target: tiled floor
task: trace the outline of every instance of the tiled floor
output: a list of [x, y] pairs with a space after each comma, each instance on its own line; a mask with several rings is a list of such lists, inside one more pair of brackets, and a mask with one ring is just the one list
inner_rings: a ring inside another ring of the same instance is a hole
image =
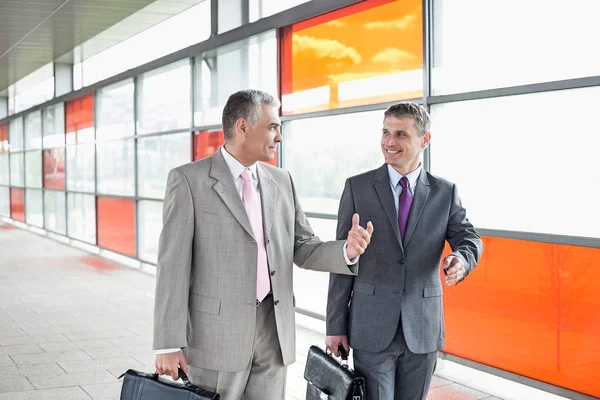
[[[154, 276], [127, 268], [121, 267], [55, 241], [0, 222], [0, 400], [22, 400], [119, 399], [120, 383], [117, 377], [129, 368], [153, 372], [152, 332]], [[324, 343], [323, 334], [298, 326], [298, 362], [289, 368], [287, 399], [303, 400], [306, 383], [302, 377], [307, 349], [310, 345]], [[443, 378], [435, 375], [428, 399], [493, 399], [492, 395]]]

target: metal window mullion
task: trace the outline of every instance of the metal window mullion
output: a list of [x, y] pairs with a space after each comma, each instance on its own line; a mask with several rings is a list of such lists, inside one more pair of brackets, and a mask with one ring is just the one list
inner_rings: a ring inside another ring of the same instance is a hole
[[134, 242], [135, 246], [134, 250], [135, 254], [134, 258], [139, 259], [139, 220], [140, 200], [138, 200], [139, 191], [138, 186], [139, 179], [138, 160], [138, 145], [139, 141], [137, 132], [138, 122], [138, 91], [139, 87], [138, 84], [139, 76], [133, 77], [134, 89], [133, 100], [134, 104], [133, 108], [134, 130], [134, 199]]
[[189, 162], [193, 161], [194, 157], [194, 140], [193, 128], [195, 124], [195, 117], [196, 99], [195, 101], [196, 93], [196, 67], [197, 65], [195, 57], [190, 57], [190, 77], [191, 81], [190, 92], [190, 97], [191, 119], [190, 117], [189, 139], [191, 143], [190, 150], [190, 155]]
[[[95, 218], [95, 245], [99, 246], [99, 224], [98, 201], [98, 150], [97, 127], [98, 101], [98, 95], [99, 91], [97, 90], [95, 91], [94, 104], [93, 123], [94, 129], [94, 140], [93, 144], [94, 152], [94, 190]], [[83, 80], [83, 71], [82, 73], [82, 82]]]
[[211, 14], [211, 38], [212, 36], [216, 36], [218, 35], [219, 23], [218, 24], [219, 18], [219, 6], [218, 4], [219, 0], [210, 0], [211, 2], [211, 8], [210, 6]]

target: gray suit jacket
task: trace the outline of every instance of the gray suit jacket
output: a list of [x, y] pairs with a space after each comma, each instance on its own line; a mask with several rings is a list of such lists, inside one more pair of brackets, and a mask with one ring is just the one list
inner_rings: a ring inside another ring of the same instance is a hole
[[400, 239], [397, 217], [387, 166], [347, 179], [339, 210], [337, 236], [341, 237], [350, 230], [352, 214], [356, 212], [360, 214], [361, 225], [373, 221], [374, 229], [370, 245], [360, 259], [360, 272], [357, 277], [331, 274], [327, 308], [327, 335], [348, 335], [351, 348], [373, 352], [381, 351], [389, 346], [398, 328], [400, 318], [407, 346], [415, 354], [429, 353], [441, 349], [444, 345], [444, 331], [442, 297], [443, 292], [440, 280], [440, 263], [445, 241], [449, 242], [454, 254], [466, 263], [467, 274], [475, 267], [482, 253], [482, 242], [467, 218], [454, 184], [423, 171], [417, 181], [404, 244]]
[[[163, 212], [164, 226], [160, 237], [154, 319], [154, 349], [183, 348], [187, 362], [193, 366], [222, 371], [239, 371], [247, 366], [251, 359], [256, 319], [256, 271], [257, 247], [251, 226], [228, 166], [219, 150], [211, 157], [173, 169], [169, 174]], [[302, 268], [348, 274], [356, 273], [357, 265], [350, 268], [346, 265], [343, 254], [344, 241], [322, 243], [314, 234], [298, 201], [289, 172], [259, 162], [257, 169], [262, 201], [264, 232], [270, 271], [277, 329], [284, 365], [295, 362], [295, 317], [293, 291], [293, 262]]]

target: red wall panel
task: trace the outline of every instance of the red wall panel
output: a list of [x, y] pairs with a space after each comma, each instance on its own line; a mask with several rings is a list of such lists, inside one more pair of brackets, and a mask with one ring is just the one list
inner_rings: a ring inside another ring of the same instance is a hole
[[129, 256], [135, 257], [135, 205], [134, 200], [102, 197], [97, 197], [97, 219], [98, 245], [109, 250]]
[[[224, 142], [224, 136], [223, 131], [219, 129], [213, 130], [205, 130], [197, 132], [194, 132], [193, 143], [194, 148], [193, 153], [194, 161], [210, 156], [216, 152]], [[275, 153], [274, 159], [268, 163], [274, 166], [277, 166], [277, 153]]]
[[0, 153], [9, 151], [8, 150], [8, 142], [9, 138], [8, 133], [8, 124], [0, 124]]
[[10, 191], [11, 218], [18, 221], [25, 222], [24, 207], [24, 202], [25, 194], [24, 189], [11, 188]]
[[446, 352], [468, 359], [594, 396], [600, 397], [600, 325], [600, 280], [596, 278], [600, 249], [565, 245], [486, 237], [484, 241], [485, 248], [479, 265], [466, 280], [455, 286], [445, 288]]
[[72, 144], [79, 143], [79, 131], [94, 127], [94, 97], [93, 92], [89, 94], [73, 100], [66, 102], [65, 111], [65, 131], [67, 136], [72, 138], [69, 142]]

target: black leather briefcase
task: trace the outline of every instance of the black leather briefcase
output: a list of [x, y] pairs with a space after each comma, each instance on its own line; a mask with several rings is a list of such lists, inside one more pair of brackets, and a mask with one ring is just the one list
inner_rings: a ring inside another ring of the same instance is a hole
[[317, 346], [312, 345], [309, 350], [304, 375], [307, 382], [306, 400], [366, 400], [365, 379], [359, 376], [352, 370], [348, 366], [348, 356], [342, 347], [339, 350], [342, 356], [342, 362], [341, 364], [331, 355], [327, 353]]
[[191, 384], [186, 374], [179, 368], [179, 373], [182, 380], [183, 384], [167, 380], [159, 377], [158, 373], [145, 373], [130, 369], [119, 378], [124, 377], [120, 400], [216, 400], [220, 400], [220, 395], [206, 390]]

